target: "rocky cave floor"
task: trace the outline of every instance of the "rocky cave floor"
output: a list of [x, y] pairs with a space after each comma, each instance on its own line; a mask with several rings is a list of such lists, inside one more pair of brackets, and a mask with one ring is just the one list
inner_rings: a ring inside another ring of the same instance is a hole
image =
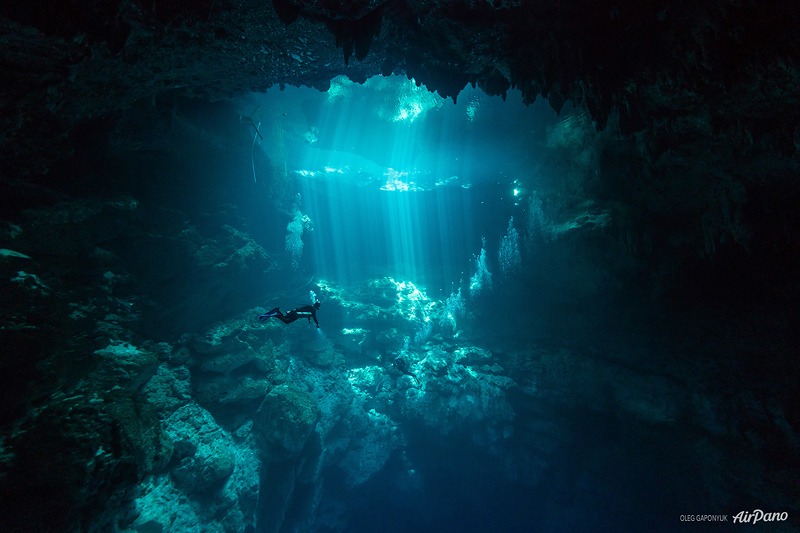
[[[456, 485], [469, 482], [465, 471], [494, 480], [488, 485], [520, 487], [545, 529], [581, 527], [591, 520], [618, 523], [621, 514], [645, 507], [671, 525], [680, 506], [700, 502], [706, 511], [731, 514], [737, 506], [789, 509], [793, 500], [792, 463], [799, 440], [785, 413], [790, 384], [764, 387], [764, 379], [749, 380], [720, 337], [664, 328], [658, 336], [629, 324], [586, 333], [579, 317], [560, 314], [536, 326], [508, 316], [491, 323], [469, 297], [438, 302], [412, 283], [380, 277], [349, 288], [318, 279], [299, 286], [291, 297], [315, 290], [323, 303], [320, 331], [302, 320], [290, 325], [256, 319], [267, 307], [248, 308], [200, 333], [186, 333], [169, 343], [140, 335], [141, 314], [158, 306], [141, 292], [118, 252], [96, 245], [112, 234], [138, 238], [138, 254], [150, 256], [179, 240], [197, 265], [228, 282], [255, 268], [269, 271], [275, 264], [245, 233], [223, 223], [213, 234], [175, 224], [169, 236], [110, 227], [108, 220], [121, 221], [143, 207], [130, 198], [110, 203], [72, 202], [55, 209], [28, 212], [25, 226], [6, 226], [3, 243], [4, 304], [14, 310], [3, 325], [7, 349], [19, 351], [14, 368], [5, 369], [3, 422], [9, 428], [0, 444], [0, 477], [6, 506], [27, 502], [8, 527], [44, 527], [43, 519], [67, 529], [141, 531], [274, 531], [311, 528], [318, 531], [345, 531], [355, 522], [350, 498], [390, 484], [392, 499], [421, 507], [432, 500], [436, 476], [451, 477]], [[403, 356], [415, 377], [400, 372], [392, 362]], [[162, 257], [158, 263], [166, 280], [175, 274]], [[31, 366], [32, 350], [53, 353]], [[190, 285], [207, 276], [183, 269]], [[477, 488], [448, 488], [467, 499]], [[436, 526], [424, 513], [417, 526]], [[205, 284], [196, 305], [214, 289]], [[604, 507], [616, 510], [606, 517], [594, 516]], [[729, 338], [730, 345], [741, 345], [741, 338]], [[563, 321], [555, 334], [552, 321]]]

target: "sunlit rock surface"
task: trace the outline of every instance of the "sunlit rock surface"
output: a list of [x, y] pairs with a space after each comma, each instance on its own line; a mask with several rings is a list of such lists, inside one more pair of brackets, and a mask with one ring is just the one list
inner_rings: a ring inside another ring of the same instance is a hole
[[298, 388], [287, 385], [280, 385], [269, 392], [266, 396], [256, 415], [254, 428], [265, 447], [265, 458], [276, 461], [292, 459], [298, 455], [306, 444], [318, 421], [319, 415], [319, 410], [311, 397]]
[[[62, 405], [92, 405], [80, 427], [45, 422], [56, 415], [55, 403], [32, 415], [30, 429], [19, 428], [4, 441], [7, 464], [19, 469], [31, 463], [19, 446], [43, 431], [59, 431], [58, 441], [97, 466], [91, 482], [119, 483], [114, 472], [130, 464], [127, 499], [131, 506], [107, 517], [128, 531], [167, 531], [186, 528], [219, 531], [278, 531], [298, 527], [322, 527], [341, 532], [364, 522], [345, 502], [365, 488], [382, 485], [384, 476], [394, 477], [399, 497], [421, 504], [426, 483], [439, 483], [430, 477], [464, 469], [464, 457], [443, 446], [435, 468], [417, 446], [432, 434], [462, 442], [460, 453], [484, 457], [477, 472], [493, 470], [496, 482], [519, 484], [533, 495], [551, 485], [553, 472], [565, 461], [564, 449], [579, 453], [588, 437], [605, 449], [610, 437], [597, 424], [602, 420], [649, 447], [648, 427], [670, 434], [692, 427], [695, 437], [674, 437], [664, 461], [684, 460], [699, 469], [692, 491], [707, 491], [723, 506], [739, 491], [755, 491], [772, 467], [763, 464], [746, 484], [720, 473], [719, 463], [753, 464], [746, 448], [765, 446], [763, 428], [769, 427], [789, 447], [797, 445], [797, 436], [778, 399], [760, 399], [744, 389], [735, 397], [706, 384], [708, 377], [725, 371], [712, 361], [695, 360], [684, 369], [669, 369], [653, 341], [643, 341], [612, 355], [580, 342], [557, 346], [519, 345], [509, 340], [482, 343], [477, 332], [462, 340], [441, 316], [449, 312], [446, 303], [426, 296], [423, 288], [386, 277], [353, 288], [320, 281], [317, 290], [326, 303], [323, 325], [345, 319], [353, 328], [317, 330], [303, 321], [289, 326], [255, 320], [259, 309], [217, 324], [175, 346], [165, 343], [143, 346], [116, 339], [88, 354], [95, 362], [97, 384], [108, 383], [107, 372], [120, 373], [113, 383], [120, 393], [100, 396], [98, 388], [88, 399], [79, 392]], [[606, 475], [600, 457], [585, 457], [580, 460], [595, 465], [573, 480], [567, 470], [561, 482], [595, 485]], [[105, 411], [114, 420], [108, 444], [102, 444], [104, 431], [87, 422]], [[116, 501], [83, 492], [73, 505], [102, 505], [112, 511]], [[713, 443], [719, 439], [738, 441], [733, 452], [720, 451]], [[552, 496], [543, 496], [545, 515], [564, 503]], [[480, 333], [481, 327], [469, 313], [461, 319], [463, 327]], [[422, 343], [414, 334], [427, 320], [434, 325]], [[565, 427], [559, 419], [566, 411], [580, 424], [578, 428]], [[649, 351], [650, 363], [633, 365], [638, 350]], [[137, 415], [123, 415], [132, 400], [140, 405]], [[573, 505], [596, 506], [594, 497], [581, 495], [588, 500]], [[408, 361], [407, 371], [396, 366], [398, 356]], [[731, 409], [747, 413], [748, 427]], [[654, 460], [649, 454], [628, 467]], [[436, 527], [437, 519], [426, 519], [424, 527]], [[73, 478], [63, 478], [65, 491]]]
[[252, 441], [242, 435], [229, 436], [196, 406], [192, 406], [186, 412], [201, 415], [192, 423], [204, 426], [202, 432], [184, 431], [180, 424], [170, 423], [168, 431], [176, 444], [170, 473], [154, 476], [140, 485], [140, 494], [134, 502], [127, 531], [140, 532], [185, 530], [198, 529], [202, 530], [243, 532], [252, 530], [256, 520], [255, 513], [259, 487], [258, 471], [260, 463], [254, 451]]

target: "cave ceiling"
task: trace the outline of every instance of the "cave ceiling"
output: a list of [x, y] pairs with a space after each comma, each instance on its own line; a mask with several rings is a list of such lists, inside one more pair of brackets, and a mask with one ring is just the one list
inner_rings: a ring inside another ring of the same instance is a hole
[[47, 171], [48, 162], [70, 153], [70, 134], [76, 125], [123, 111], [136, 103], [175, 93], [216, 101], [281, 84], [327, 88], [330, 80], [341, 73], [359, 82], [377, 74], [402, 73], [453, 100], [467, 83], [476, 84], [489, 94], [504, 94], [513, 87], [529, 102], [544, 96], [557, 111], [568, 101], [586, 109], [600, 129], [614, 116], [622, 132], [647, 134], [650, 148], [657, 154], [702, 134], [729, 135], [786, 154], [797, 150], [800, 88], [798, 69], [800, 13], [788, 3], [729, 1], [667, 2], [475, 0], [443, 1], [373, 0], [346, 2], [297, 0], [87, 2], [86, 1], [6, 3], [0, 10], [0, 67], [2, 71], [2, 155], [7, 174]]

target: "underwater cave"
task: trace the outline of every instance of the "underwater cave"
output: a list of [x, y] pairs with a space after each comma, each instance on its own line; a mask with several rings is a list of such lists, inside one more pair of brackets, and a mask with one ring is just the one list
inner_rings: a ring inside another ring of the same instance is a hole
[[403, 0], [344, 3], [302, 0], [33, 2], [0, 6], [0, 344], [0, 530], [4, 532], [421, 532], [728, 531], [746, 523], [756, 531], [800, 531], [800, 358], [800, 15], [790, 4], [719, 0], [688, 2]]

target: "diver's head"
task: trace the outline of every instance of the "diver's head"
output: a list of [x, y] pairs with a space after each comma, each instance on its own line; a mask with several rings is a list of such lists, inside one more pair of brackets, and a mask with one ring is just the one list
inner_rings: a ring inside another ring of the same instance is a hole
[[313, 304], [313, 306], [315, 309], [319, 309], [321, 304], [319, 303], [321, 302], [317, 301]]

